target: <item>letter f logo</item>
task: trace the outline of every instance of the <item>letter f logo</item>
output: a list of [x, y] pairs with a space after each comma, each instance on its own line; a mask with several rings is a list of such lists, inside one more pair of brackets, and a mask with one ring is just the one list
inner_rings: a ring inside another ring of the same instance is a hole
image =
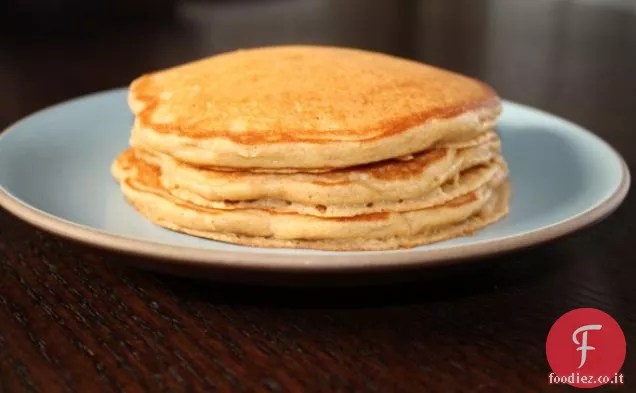
[[[600, 330], [602, 327], [602, 325], [586, 325], [582, 326], [575, 330], [572, 336], [572, 339], [575, 344], [580, 345], [577, 349], [577, 351], [581, 351], [581, 362], [578, 368], [580, 369], [585, 363], [586, 359], [587, 351], [591, 350], [595, 350], [595, 347], [587, 345], [588, 341], [588, 330]], [[582, 331], [582, 339], [580, 343], [577, 338], [577, 337]]]

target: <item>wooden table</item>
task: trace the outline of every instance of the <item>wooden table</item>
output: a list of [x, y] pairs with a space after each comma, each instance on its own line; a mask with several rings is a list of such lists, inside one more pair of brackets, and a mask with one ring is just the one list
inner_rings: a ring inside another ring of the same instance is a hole
[[[0, 392], [56, 392], [303, 391], [372, 392], [544, 392], [569, 390], [563, 386], [549, 386], [544, 340], [552, 324], [561, 314], [578, 307], [597, 307], [611, 314], [622, 326], [629, 345], [624, 370], [626, 386], [609, 386], [599, 390], [635, 391], [636, 357], [629, 353], [636, 345], [636, 265], [634, 261], [636, 202], [632, 194], [616, 213], [599, 225], [538, 248], [460, 268], [430, 272], [410, 283], [357, 288], [280, 288], [232, 285], [164, 276], [125, 267], [126, 257], [79, 245], [42, 232], [0, 210]], [[138, 74], [237, 47], [294, 42], [338, 44], [392, 52], [476, 76], [493, 85], [503, 97], [554, 112], [590, 128], [617, 147], [632, 168], [635, 164], [636, 12], [569, 1], [494, 0], [490, 1], [433, 1], [302, 0], [282, 1], [185, 2], [172, 19], [142, 21], [90, 20], [79, 25], [74, 17], [38, 29], [17, 20], [0, 35], [0, 128], [44, 106], [82, 94], [125, 85]]]

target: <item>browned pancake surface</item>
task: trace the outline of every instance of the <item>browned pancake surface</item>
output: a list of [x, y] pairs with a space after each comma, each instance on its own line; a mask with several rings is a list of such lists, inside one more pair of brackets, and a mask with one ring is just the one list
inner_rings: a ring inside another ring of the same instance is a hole
[[[174, 134], [191, 138], [224, 138], [240, 144], [257, 145], [284, 142], [326, 143], [336, 141], [372, 141], [396, 134], [430, 120], [447, 118], [481, 108], [497, 108], [500, 100], [489, 87], [478, 81], [443, 70], [411, 61], [382, 54], [352, 49], [326, 47], [287, 46], [244, 50], [222, 54], [178, 67], [142, 76], [132, 83], [130, 99], [132, 109], [138, 117], [136, 126], [162, 133]], [[496, 110], [486, 116], [497, 115]]]

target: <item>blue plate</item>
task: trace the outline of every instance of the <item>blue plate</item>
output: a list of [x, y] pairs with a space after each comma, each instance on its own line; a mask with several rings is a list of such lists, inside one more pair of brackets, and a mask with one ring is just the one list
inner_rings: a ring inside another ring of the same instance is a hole
[[127, 90], [120, 89], [78, 98], [41, 111], [22, 120], [0, 135], [0, 204], [17, 216], [34, 225], [63, 236], [102, 247], [152, 257], [146, 264], [207, 267], [236, 267], [254, 269], [305, 271], [368, 269], [416, 265], [429, 265], [467, 259], [517, 249], [560, 237], [598, 221], [614, 211], [624, 199], [631, 183], [628, 168], [614, 149], [593, 134], [572, 123], [543, 112], [510, 102], [504, 102], [504, 111], [498, 127], [503, 143], [505, 157], [510, 166], [512, 189], [511, 212], [505, 219], [471, 236], [407, 250], [375, 252], [336, 252], [242, 247], [184, 235], [160, 228], [143, 219], [126, 202], [109, 172], [112, 161], [127, 145], [133, 119], [126, 102]]

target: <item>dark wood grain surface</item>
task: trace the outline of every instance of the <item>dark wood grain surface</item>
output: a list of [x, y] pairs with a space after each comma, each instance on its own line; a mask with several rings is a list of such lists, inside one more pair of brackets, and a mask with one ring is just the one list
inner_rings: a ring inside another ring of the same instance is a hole
[[[607, 386], [597, 390], [635, 391], [636, 369], [636, 265], [634, 261], [636, 202], [631, 194], [620, 209], [601, 224], [543, 246], [471, 265], [428, 272], [407, 283], [361, 287], [286, 288], [233, 285], [154, 274], [126, 267], [127, 258], [63, 240], [29, 226], [0, 209], [0, 392], [176, 392], [189, 391], [424, 392], [536, 392], [567, 391], [566, 386], [548, 386], [549, 366], [545, 357], [545, 340], [552, 323], [565, 312], [578, 307], [596, 307], [610, 313], [623, 327], [628, 347], [623, 386]], [[503, 97], [554, 112], [595, 131], [619, 150], [632, 168], [636, 164], [634, 119], [636, 112], [636, 7], [612, 6], [618, 2], [546, 1], [505, 0], [479, 1], [431, 0], [427, 1], [300, 0], [296, 1], [266, 1], [182, 2], [173, 17], [86, 19], [70, 11], [36, 24], [4, 14], [0, 39], [0, 129], [37, 109], [72, 97], [104, 89], [123, 86], [140, 73], [238, 47], [291, 42], [326, 43], [373, 49], [411, 57], [481, 78], [494, 86]]]

